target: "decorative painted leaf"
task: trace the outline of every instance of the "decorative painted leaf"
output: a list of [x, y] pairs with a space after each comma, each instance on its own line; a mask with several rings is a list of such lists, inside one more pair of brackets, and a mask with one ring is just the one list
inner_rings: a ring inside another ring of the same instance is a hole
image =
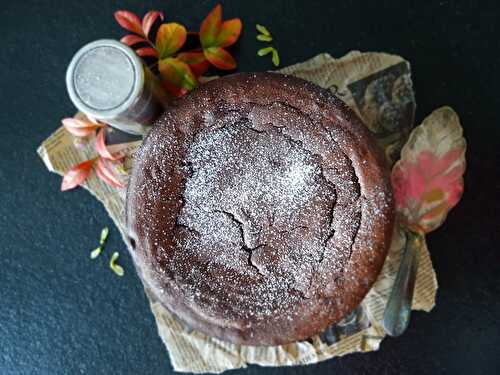
[[162, 12], [158, 11], [150, 11], [143, 17], [142, 24], [142, 28], [145, 36], [147, 37], [150, 32], [153, 25], [158, 18], [162, 21], [164, 20], [164, 16]]
[[221, 29], [222, 23], [222, 8], [219, 3], [207, 16], [204, 20], [201, 25], [200, 32], [200, 40], [203, 47], [204, 48], [215, 46], [218, 35]]
[[166, 87], [172, 94], [176, 95], [180, 92], [173, 92], [175, 88], [176, 90], [183, 89], [189, 91], [193, 89], [197, 86], [197, 81], [189, 66], [184, 62], [176, 58], [167, 58], [159, 61], [159, 70]]
[[91, 159], [93, 160], [88, 160], [72, 167], [64, 174], [61, 186], [61, 191], [64, 191], [72, 189], [82, 184], [86, 179], [89, 175], [92, 167], [96, 159]]
[[237, 18], [223, 22], [220, 31], [216, 38], [215, 42], [215, 46], [220, 47], [226, 47], [230, 46], [236, 42], [241, 34], [242, 26], [241, 20]]
[[117, 22], [125, 29], [133, 32], [141, 36], [145, 36], [142, 28], [141, 21], [138, 16], [129, 11], [121, 10], [114, 12], [114, 16]]
[[204, 50], [204, 54], [208, 61], [216, 67], [223, 70], [230, 70], [236, 68], [236, 62], [232, 55], [224, 49], [219, 47], [211, 47]]
[[102, 126], [83, 119], [71, 118], [66, 118], [62, 120], [63, 127], [69, 132], [75, 136], [80, 137], [85, 137], [90, 135], [94, 133], [96, 129]]
[[173, 55], [183, 46], [186, 40], [187, 34], [186, 29], [181, 25], [177, 23], [168, 23], [160, 26], [156, 38], [156, 47], [158, 51], [160, 60]]
[[444, 221], [449, 210], [457, 204], [461, 197], [463, 190], [463, 174], [465, 170], [465, 154], [466, 146], [458, 116], [450, 107], [442, 107], [426, 118], [422, 124], [414, 129], [402, 151], [402, 157], [395, 165], [392, 172], [392, 181], [395, 197], [397, 210], [402, 219], [403, 223], [413, 230], [427, 233], [439, 227]]
[[176, 58], [188, 65], [195, 76], [198, 77], [202, 75], [209, 69], [210, 65], [203, 52], [184, 52], [178, 54]]
[[143, 47], [145, 48], [140, 48], [136, 50], [137, 55], [141, 56], [142, 57], [158, 57], [158, 53], [154, 48], [150, 47]]
[[105, 142], [105, 128], [102, 128], [98, 133], [96, 138], [95, 147], [96, 150], [101, 157], [104, 158], [111, 160], [118, 160], [122, 157], [116, 154], [115, 155], [111, 154], [109, 150], [107, 148]]
[[115, 174], [114, 175], [112, 161], [101, 158], [99, 158], [97, 162], [95, 170], [98, 177], [107, 184], [115, 188], [124, 188], [125, 186]]
[[120, 42], [129, 46], [132, 46], [136, 44], [141, 43], [147, 42], [145, 38], [138, 36], [134, 34], [128, 34], [120, 39]]

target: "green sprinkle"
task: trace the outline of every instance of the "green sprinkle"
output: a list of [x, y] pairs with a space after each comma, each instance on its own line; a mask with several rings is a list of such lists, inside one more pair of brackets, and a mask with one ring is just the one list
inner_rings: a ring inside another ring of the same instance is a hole
[[109, 233], [109, 229], [110, 228], [106, 227], [102, 229], [100, 237], [100, 244], [101, 246], [104, 245], [108, 237]]
[[273, 48], [272, 53], [272, 61], [275, 66], [278, 67], [280, 63], [280, 59], [277, 50]]
[[99, 247], [95, 249], [90, 253], [90, 257], [91, 259], [95, 259], [101, 254], [102, 250], [102, 247]]
[[259, 34], [258, 36], [257, 34], [257, 40], [265, 42], [270, 42], [274, 39], [271, 36]]
[[259, 24], [256, 24], [256, 27], [257, 31], [266, 36], [271, 36], [271, 34], [266, 27], [263, 26]]
[[272, 47], [265, 47], [267, 48], [263, 48], [259, 50], [258, 49], [257, 55], [262, 57], [272, 52], [275, 49]]
[[111, 257], [109, 264], [110, 267], [116, 275], [121, 276], [125, 275], [124, 274], [124, 270], [120, 265], [116, 264], [117, 259], [119, 258], [119, 254], [118, 252], [114, 252]]

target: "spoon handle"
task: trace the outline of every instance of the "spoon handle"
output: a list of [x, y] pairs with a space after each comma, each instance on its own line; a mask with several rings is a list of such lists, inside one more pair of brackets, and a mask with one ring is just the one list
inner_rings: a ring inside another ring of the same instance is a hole
[[391, 336], [399, 336], [405, 331], [409, 323], [411, 312], [411, 308], [416, 278], [419, 260], [418, 249], [422, 240], [420, 234], [412, 232], [405, 232], [406, 238], [406, 243], [401, 262], [383, 317], [383, 327], [386, 333]]

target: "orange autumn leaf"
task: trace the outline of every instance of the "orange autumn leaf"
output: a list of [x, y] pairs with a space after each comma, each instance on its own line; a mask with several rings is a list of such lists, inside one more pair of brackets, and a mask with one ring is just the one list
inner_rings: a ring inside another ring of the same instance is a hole
[[236, 42], [241, 32], [242, 25], [240, 19], [231, 19], [222, 23], [222, 8], [219, 3], [203, 21], [200, 30], [200, 39], [203, 49], [204, 54], [208, 61], [218, 68], [224, 70], [234, 69], [236, 66], [236, 62], [229, 52], [223, 48], [228, 47]]
[[198, 77], [202, 75], [209, 69], [210, 65], [203, 52], [182, 52], [177, 55], [177, 58], [188, 65], [195, 76]]
[[158, 52], [160, 60], [171, 56], [177, 52], [184, 44], [186, 40], [187, 34], [185, 27], [177, 23], [168, 23], [160, 26], [156, 38], [156, 48]]
[[203, 47], [209, 47], [214, 46], [222, 25], [222, 8], [219, 3], [207, 16], [203, 21], [201, 25], [200, 32], [200, 40]]
[[72, 189], [82, 184], [86, 180], [90, 173], [92, 167], [96, 159], [91, 159], [93, 160], [88, 160], [72, 167], [64, 174], [61, 186], [61, 191], [64, 191]]
[[240, 19], [237, 18], [225, 21], [222, 25], [219, 33], [216, 39], [216, 45], [219, 47], [227, 47], [233, 45], [238, 39], [241, 33], [242, 28], [242, 24]]
[[229, 52], [224, 49], [220, 47], [211, 47], [204, 50], [204, 54], [208, 61], [218, 68], [224, 70], [230, 70], [236, 68], [236, 61]]
[[165, 87], [173, 94], [177, 96], [183, 91], [174, 90], [174, 88], [187, 90], [184, 93], [193, 89], [197, 86], [197, 82], [196, 78], [187, 64], [177, 58], [167, 58], [159, 61], [159, 70]]

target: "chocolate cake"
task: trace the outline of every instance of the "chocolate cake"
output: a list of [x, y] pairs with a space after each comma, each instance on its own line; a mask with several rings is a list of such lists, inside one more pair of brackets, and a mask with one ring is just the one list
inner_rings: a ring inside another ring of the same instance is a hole
[[131, 252], [143, 281], [165, 307], [192, 328], [223, 340], [250, 345], [277, 345], [307, 339], [340, 320], [358, 306], [378, 276], [390, 244], [393, 225], [393, 200], [386, 166], [382, 155], [371, 136], [354, 112], [328, 91], [300, 79], [275, 73], [233, 74], [205, 84], [180, 100], [161, 117], [138, 150], [128, 186], [126, 216]]

